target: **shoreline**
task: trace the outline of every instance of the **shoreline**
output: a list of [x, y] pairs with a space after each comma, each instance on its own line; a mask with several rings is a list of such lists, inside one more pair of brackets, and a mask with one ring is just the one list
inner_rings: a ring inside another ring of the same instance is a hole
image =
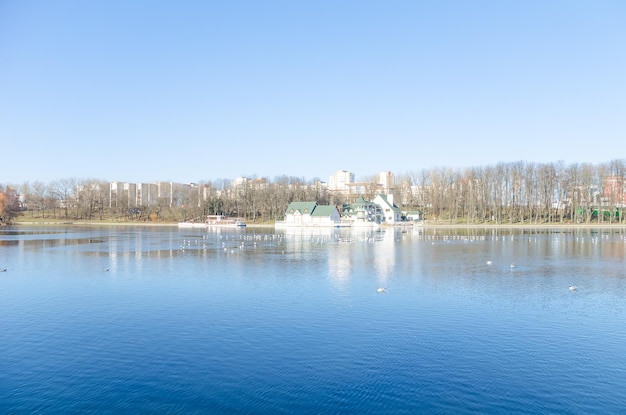
[[[559, 223], [527, 224], [457, 224], [429, 223], [427, 222], [412, 228], [433, 229], [538, 229], [586, 229], [593, 228], [626, 229], [626, 223], [587, 223], [573, 224], [569, 223], [563, 224]], [[7, 226], [92, 226], [115, 227], [178, 227], [178, 222], [117, 222], [105, 221], [101, 222], [95, 221], [19, 221]], [[274, 224], [248, 224], [245, 228], [274, 228]]]
[[461, 228], [506, 229], [556, 229], [574, 229], [597, 228], [626, 228], [626, 223], [621, 224], [617, 223], [610, 224], [606, 223], [585, 223], [575, 224], [567, 223], [569, 224], [554, 223], [550, 224], [546, 223], [540, 224], [462, 224], [432, 224], [428, 223], [419, 226], [425, 228]]
[[47, 221], [43, 222], [31, 221], [19, 221], [9, 226], [140, 226], [142, 227], [147, 226], [176, 227], [178, 223], [170, 223], [136, 222], [102, 222], [84, 221], [86, 222], [78, 221]]
[[[40, 222], [36, 221], [18, 221], [9, 226], [88, 226], [119, 227], [178, 227], [178, 222], [117, 222], [105, 221], [101, 222], [93, 221], [44, 221]], [[246, 228], [274, 228], [274, 224], [247, 224]]]

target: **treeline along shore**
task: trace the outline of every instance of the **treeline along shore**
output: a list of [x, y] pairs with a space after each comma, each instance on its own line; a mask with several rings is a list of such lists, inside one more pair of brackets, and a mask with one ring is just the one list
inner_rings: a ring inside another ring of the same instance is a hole
[[[425, 226], [468, 225], [492, 226], [587, 225], [625, 225], [624, 212], [626, 205], [626, 163], [623, 158], [600, 164], [557, 162], [553, 163], [515, 162], [468, 168], [434, 167], [396, 176], [391, 192], [395, 203], [402, 212], [421, 211]], [[362, 197], [370, 201], [381, 191], [375, 176], [361, 178], [360, 193], [331, 191], [318, 179], [309, 180], [288, 176], [278, 176], [273, 179], [256, 177], [242, 182], [222, 179], [170, 187], [167, 193], [140, 198], [136, 188], [132, 192], [116, 187], [114, 192], [112, 183], [102, 180], [69, 178], [46, 183], [37, 181], [18, 185], [0, 184], [0, 223], [130, 223], [173, 223], [200, 219], [212, 214], [242, 217], [251, 225], [271, 224], [276, 220], [282, 220], [288, 205], [294, 201], [315, 201], [321, 204], [334, 204], [340, 208]]]

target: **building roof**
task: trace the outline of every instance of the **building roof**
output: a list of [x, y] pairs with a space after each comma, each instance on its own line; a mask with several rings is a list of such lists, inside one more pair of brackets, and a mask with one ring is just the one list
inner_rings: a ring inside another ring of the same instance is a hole
[[395, 204], [390, 203], [388, 199], [386, 194], [379, 194], [376, 196], [381, 198], [384, 203], [396, 212], [400, 212], [400, 209]]
[[313, 210], [312, 216], [319, 216], [328, 217], [332, 215], [333, 211], [337, 211], [337, 207], [333, 205], [319, 205], [317, 206], [316, 206], [314, 212]]
[[379, 205], [374, 202], [365, 200], [361, 194], [357, 200], [353, 203], [343, 205], [342, 210], [344, 213], [353, 211], [366, 209], [374, 207], [379, 207]]
[[293, 214], [298, 211], [302, 214], [311, 214], [316, 209], [317, 203], [315, 202], [291, 202], [287, 208], [286, 214]]
[[358, 199], [351, 205], [368, 205], [372, 204], [372, 202], [366, 201], [361, 194]]

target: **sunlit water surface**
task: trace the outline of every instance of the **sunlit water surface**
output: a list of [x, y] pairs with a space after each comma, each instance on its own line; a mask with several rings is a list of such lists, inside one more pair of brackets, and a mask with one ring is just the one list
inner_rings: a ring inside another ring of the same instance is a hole
[[114, 228], [53, 228], [21, 227], [0, 229], [0, 285], [0, 413], [249, 413], [253, 414], [576, 413], [622, 413], [626, 408], [626, 242], [624, 230], [478, 230], [388, 229], [380, 231], [282, 231], [251, 229], [221, 232], [160, 227]]

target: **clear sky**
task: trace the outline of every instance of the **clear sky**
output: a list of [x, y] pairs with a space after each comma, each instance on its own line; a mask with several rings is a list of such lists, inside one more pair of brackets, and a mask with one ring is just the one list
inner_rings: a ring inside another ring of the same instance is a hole
[[419, 171], [423, 168], [480, 166], [512, 161], [600, 163], [626, 157], [626, 0], [556, 1], [323, 1], [251, 1], [0, 0], [0, 184], [73, 178], [147, 182], [162, 180], [193, 182], [242, 176], [274, 177], [280, 175], [326, 179], [338, 169], [353, 171], [357, 178], [387, 170], [399, 174]]

